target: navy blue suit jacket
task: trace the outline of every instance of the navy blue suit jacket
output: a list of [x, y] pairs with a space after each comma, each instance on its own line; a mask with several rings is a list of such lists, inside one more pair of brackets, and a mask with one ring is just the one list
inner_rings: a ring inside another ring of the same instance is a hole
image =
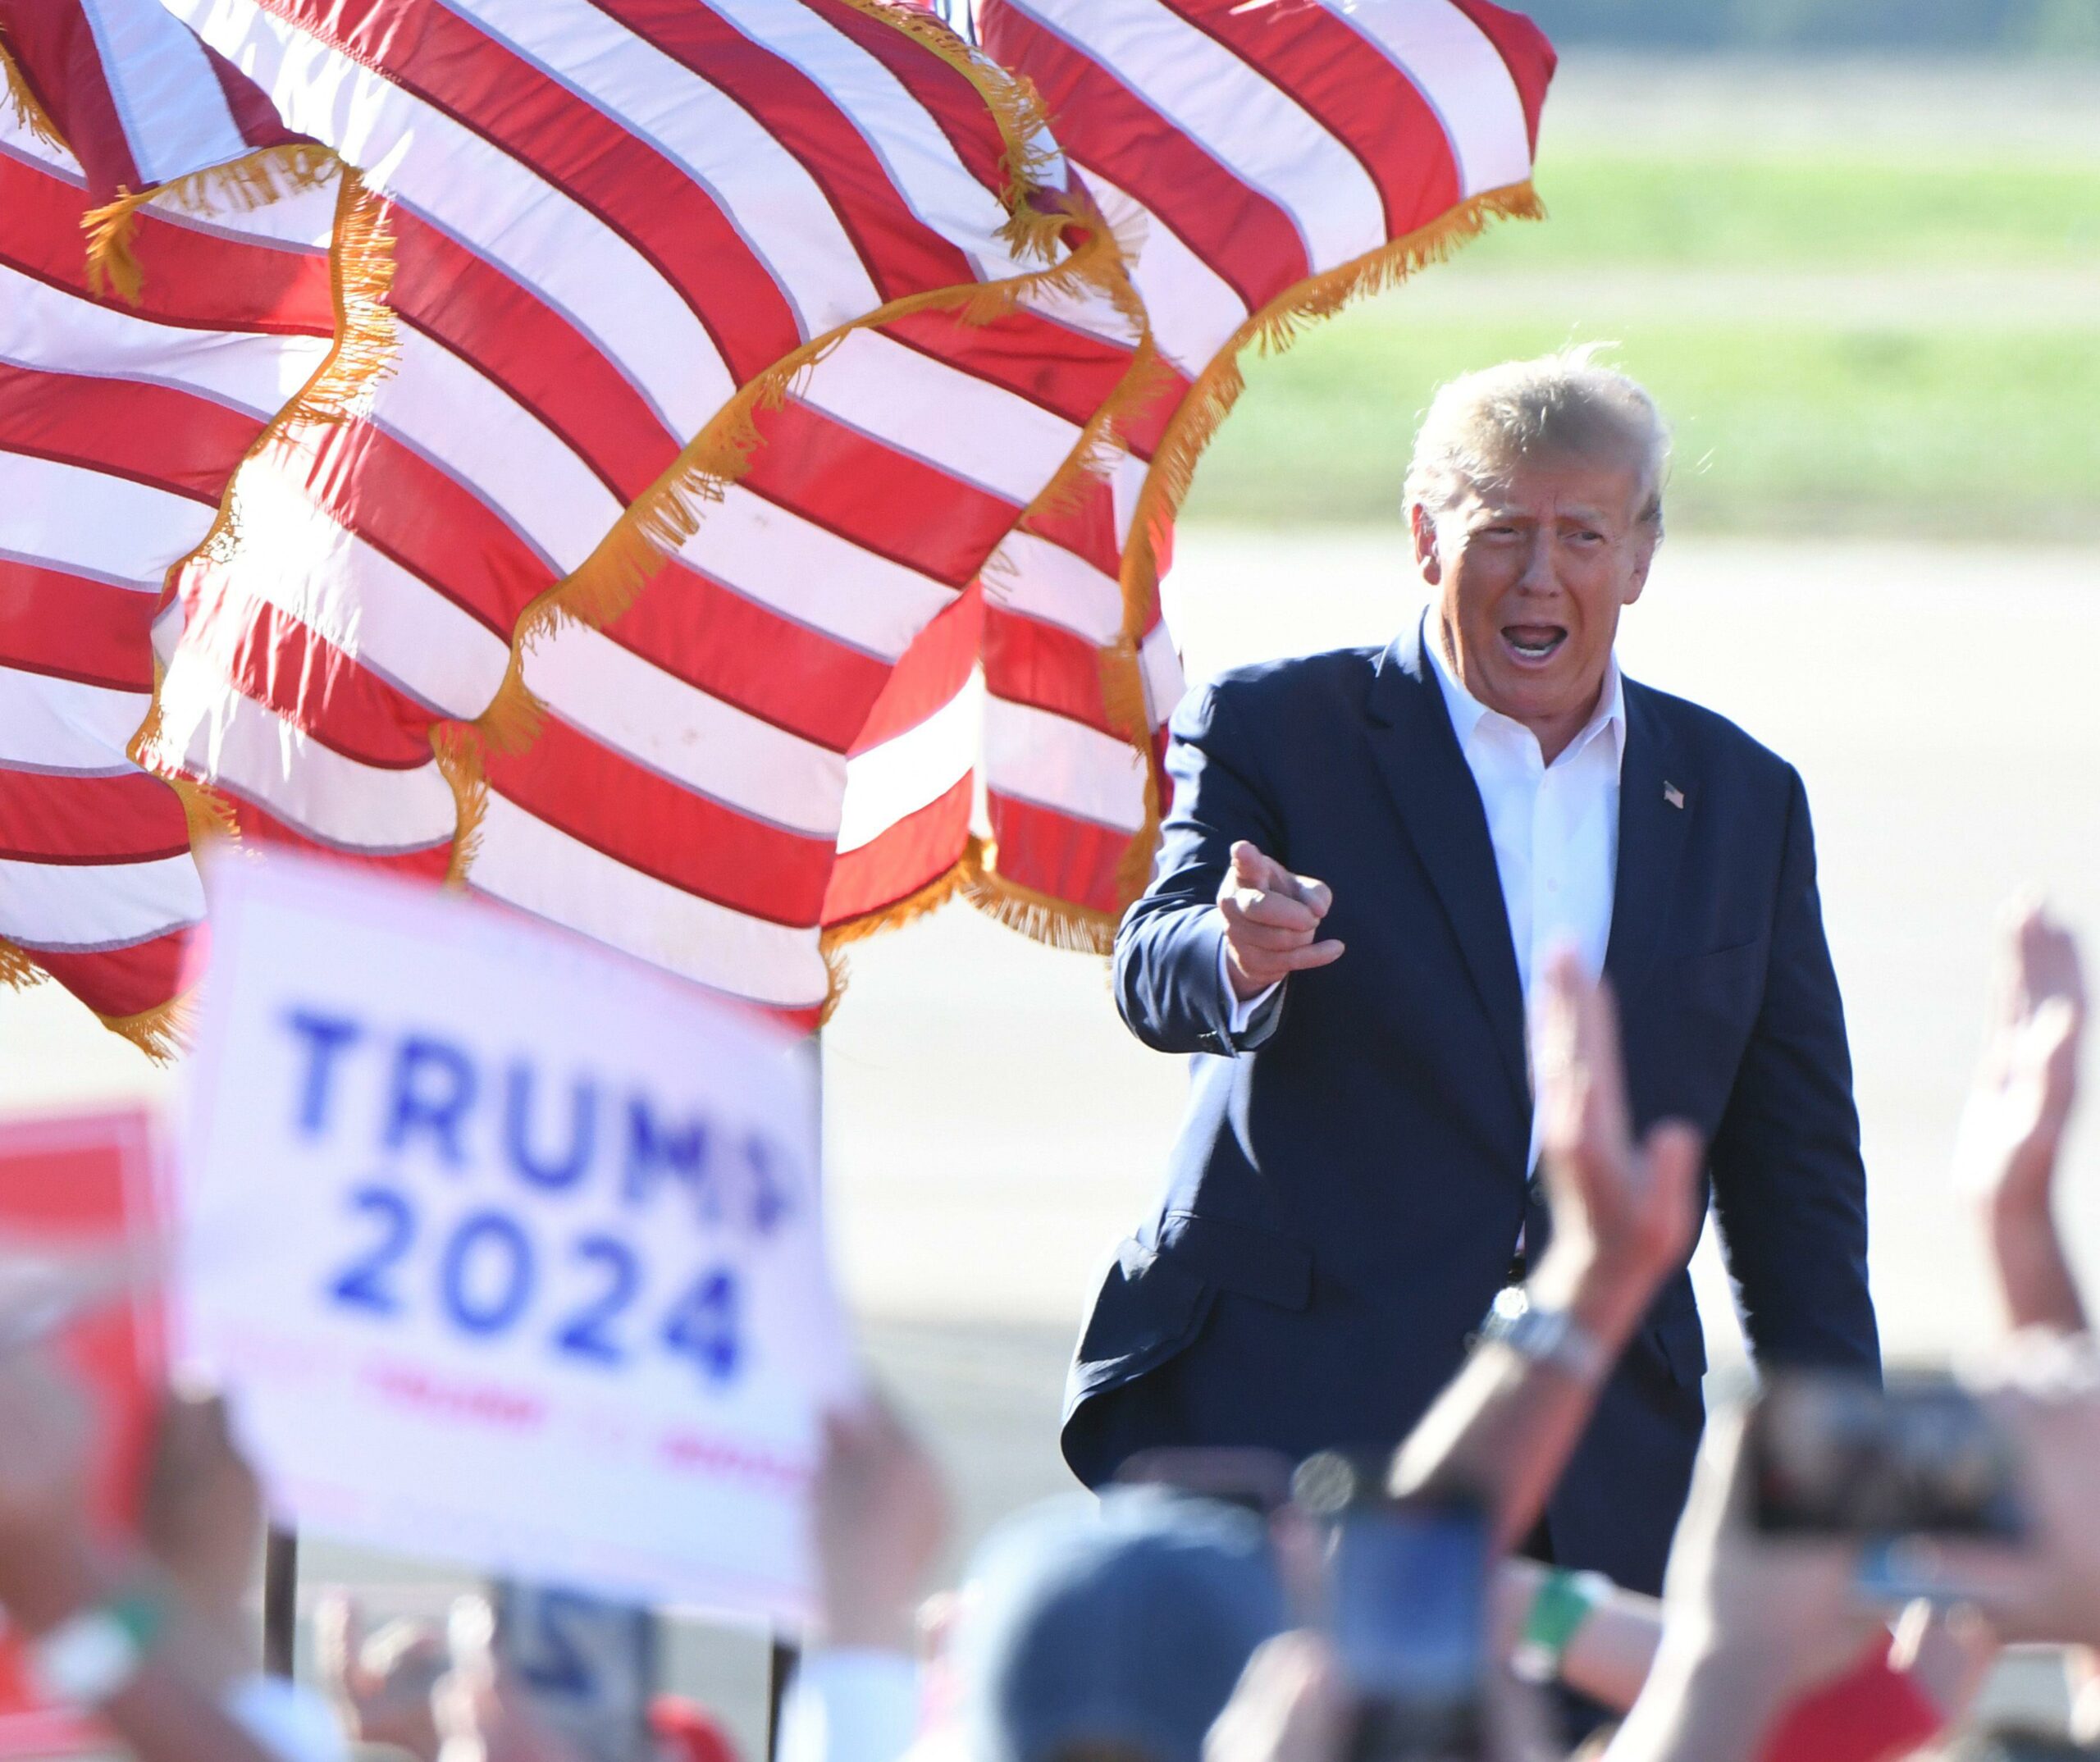
[[[1152, 886], [1119, 928], [1114, 979], [1121, 1014], [1147, 1045], [1194, 1057], [1189, 1107], [1158, 1211], [1119, 1251], [1088, 1319], [1068, 1386], [1063, 1447], [1076, 1473], [1098, 1485], [1134, 1450], [1158, 1445], [1260, 1445], [1290, 1453], [1397, 1443], [1454, 1372], [1508, 1268], [1521, 1225], [1535, 1255], [1549, 1224], [1527, 1166], [1531, 1112], [1519, 976], [1483, 807], [1415, 628], [1387, 649], [1340, 650], [1234, 671], [1185, 702], [1172, 720], [1174, 802]], [[1606, 967], [1617, 990], [1635, 1125], [1682, 1116], [1707, 1134], [1710, 1188], [1760, 1362], [1879, 1367], [1876, 1325], [1867, 1285], [1864, 1179], [1842, 1004], [1821, 922], [1810, 814], [1797, 773], [1723, 718], [1628, 680], [1616, 891]], [[1548, 1511], [1555, 1558], [1656, 1588], [1703, 1422], [1704, 1345], [1688, 1276], [1670, 1279], [1621, 1363]], [[1235, 839], [1332, 886], [1326, 933], [1348, 945], [1335, 964], [1298, 975], [1236, 1045], [1219, 970], [1222, 923], [1212, 908]]]

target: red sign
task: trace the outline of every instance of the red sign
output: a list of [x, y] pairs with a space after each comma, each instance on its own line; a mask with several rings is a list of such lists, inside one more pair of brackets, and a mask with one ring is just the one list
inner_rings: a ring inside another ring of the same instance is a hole
[[[71, 1256], [144, 1246], [159, 1216], [151, 1119], [143, 1109], [25, 1118], [0, 1125], [0, 1257], [40, 1253]], [[134, 1526], [166, 1369], [158, 1294], [148, 1290], [116, 1297], [62, 1323], [53, 1337], [57, 1349], [91, 1385], [102, 1431], [94, 1465], [93, 1506], [98, 1520], [116, 1531]], [[40, 1705], [25, 1683], [19, 1648], [0, 1628], [0, 1759], [108, 1750], [108, 1734], [77, 1711]]]

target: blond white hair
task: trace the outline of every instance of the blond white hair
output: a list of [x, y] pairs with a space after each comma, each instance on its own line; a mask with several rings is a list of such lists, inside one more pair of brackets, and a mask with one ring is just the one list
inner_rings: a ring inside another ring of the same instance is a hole
[[1442, 515], [1468, 491], [1504, 482], [1515, 466], [1539, 457], [1609, 459], [1633, 464], [1641, 481], [1638, 520], [1660, 532], [1663, 491], [1670, 447], [1670, 433], [1652, 396], [1637, 381], [1599, 358], [1609, 345], [1591, 343], [1532, 359], [1506, 363], [1461, 376], [1439, 388], [1418, 429], [1404, 488], [1408, 505], [1422, 504], [1433, 518]]

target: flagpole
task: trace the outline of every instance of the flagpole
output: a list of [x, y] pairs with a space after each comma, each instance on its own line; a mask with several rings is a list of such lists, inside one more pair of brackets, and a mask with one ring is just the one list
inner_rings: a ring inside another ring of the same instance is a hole
[[769, 1659], [767, 1731], [765, 1752], [769, 1762], [777, 1762], [782, 1734], [782, 1714], [785, 1696], [800, 1658], [800, 1647], [792, 1641], [777, 1633], [771, 1639]]
[[267, 1533], [265, 1551], [262, 1613], [262, 1662], [267, 1674], [288, 1680], [294, 1675], [299, 1545], [296, 1530], [272, 1525]]
[[[769, 1762], [777, 1762], [781, 1737], [782, 1714], [785, 1696], [801, 1656], [801, 1647], [793, 1639], [776, 1628], [770, 1636], [768, 1666], [766, 1732], [764, 1754]], [[824, 1034], [820, 1026], [810, 1035], [815, 1053], [815, 1081], [819, 1127], [819, 1180], [821, 1184], [824, 1136]]]

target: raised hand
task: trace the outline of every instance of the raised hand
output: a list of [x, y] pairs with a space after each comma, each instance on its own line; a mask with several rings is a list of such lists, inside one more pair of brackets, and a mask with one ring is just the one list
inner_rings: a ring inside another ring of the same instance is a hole
[[831, 1647], [910, 1650], [916, 1600], [949, 1528], [947, 1492], [937, 1465], [897, 1414], [878, 1396], [857, 1408], [825, 1416], [823, 1455], [811, 1500], [823, 1639]]
[[1564, 1317], [1586, 1350], [1545, 1360], [1495, 1350], [1477, 1353], [1411, 1432], [1396, 1456], [1390, 1486], [1398, 1494], [1460, 1487], [1486, 1500], [1503, 1545], [1512, 1545], [1532, 1527], [1591, 1419], [1602, 1383], [1662, 1283], [1687, 1258], [1696, 1220], [1693, 1198], [1702, 1148], [1697, 1134], [1682, 1124], [1659, 1124], [1637, 1148], [1631, 1135], [1616, 1020], [1608, 991], [1588, 977], [1574, 954], [1563, 950], [1547, 963], [1534, 1060], [1546, 1120], [1545, 1162], [1553, 1228], [1550, 1244], [1525, 1282], [1533, 1307]]
[[2037, 904], [2017, 909], [2002, 933], [1997, 1002], [1982, 1063], [1964, 1116], [1958, 1168], [1967, 1186], [2006, 1203], [2025, 1205], [2044, 1200], [2076, 1091], [2076, 1063], [2085, 1014], [2084, 989], [2075, 938]]
[[2085, 1326], [2083, 1310], [2057, 1234], [2052, 1208], [2053, 1180], [2065, 1130], [2076, 1097], [2078, 1060], [2085, 1015], [2084, 990], [2075, 939], [2038, 905], [2027, 905], [2010, 915], [2002, 935], [1997, 998], [1979, 1070], [1964, 1112], [1954, 1162], [1958, 1185], [1983, 1203], [2006, 1305], [2015, 1326], [2048, 1326], [2075, 1332]]
[[1563, 948], [1548, 959], [1535, 1039], [1535, 1075], [1544, 1110], [1543, 1166], [1553, 1223], [1553, 1248], [1563, 1260], [1583, 1256], [1595, 1274], [1632, 1288], [1645, 1284], [1647, 1294], [1688, 1256], [1699, 1221], [1694, 1199], [1703, 1146], [1697, 1133], [1682, 1122], [1659, 1122], [1639, 1146], [1632, 1141], [1615, 1008], [1607, 984], [1591, 979], [1573, 951]]
[[330, 1593], [316, 1608], [314, 1619], [316, 1657], [322, 1685], [351, 1737], [363, 1743], [398, 1747], [421, 1762], [434, 1762], [441, 1744], [433, 1697], [437, 1685], [452, 1666], [445, 1636], [433, 1623], [396, 1621], [366, 1638], [360, 1606], [345, 1592]]
[[1315, 940], [1332, 903], [1332, 893], [1324, 882], [1294, 874], [1244, 839], [1232, 846], [1230, 865], [1218, 894], [1218, 908], [1225, 921], [1228, 975], [1235, 995], [1243, 1001], [1255, 997], [1294, 972], [1329, 965], [1344, 952], [1340, 942]]

